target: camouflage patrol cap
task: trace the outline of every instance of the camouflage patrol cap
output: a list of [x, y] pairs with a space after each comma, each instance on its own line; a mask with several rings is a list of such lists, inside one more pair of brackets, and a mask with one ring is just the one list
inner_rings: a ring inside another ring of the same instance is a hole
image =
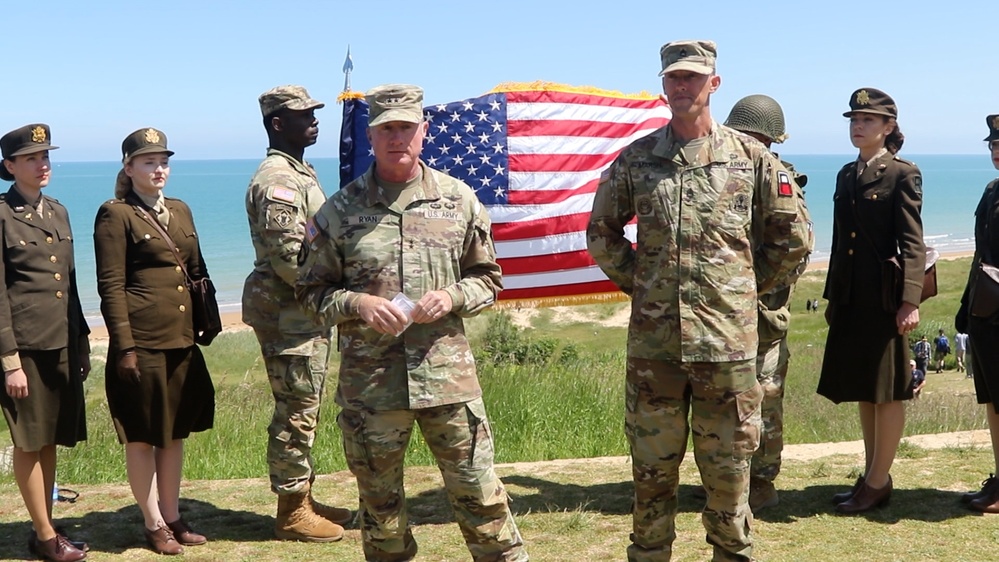
[[990, 142], [995, 140], [999, 140], [999, 115], [994, 114], [986, 117], [986, 122], [989, 129], [989, 135], [983, 141]]
[[660, 51], [662, 70], [658, 75], [662, 76], [671, 71], [686, 70], [700, 74], [709, 75], [714, 73], [717, 54], [716, 44], [712, 41], [698, 40], [683, 40], [668, 43], [662, 46]]
[[851, 96], [849, 104], [851, 109], [843, 114], [846, 118], [855, 113], [866, 113], [880, 115], [888, 117], [897, 118], [898, 113], [895, 101], [887, 94], [880, 90], [872, 88], [862, 88], [855, 91]]
[[259, 102], [262, 115], [266, 117], [271, 115], [282, 109], [303, 110], [323, 108], [325, 104], [312, 98], [303, 86], [295, 85], [286, 85], [270, 89], [259, 96]]
[[741, 98], [732, 108], [724, 124], [741, 132], [748, 132], [761, 134], [776, 143], [781, 143], [788, 138], [785, 129], [785, 118], [781, 107], [775, 99], [759, 93]]
[[423, 122], [423, 109], [422, 105], [424, 92], [420, 87], [414, 85], [400, 84], [390, 84], [375, 87], [364, 94], [369, 107], [369, 127], [374, 127], [386, 122], [399, 121], [418, 123]]
[[[17, 156], [60, 148], [50, 144], [51, 135], [49, 126], [41, 123], [33, 123], [13, 130], [0, 137], [0, 151], [4, 160], [9, 160]], [[0, 166], [0, 178], [7, 181], [13, 181], [14, 177], [7, 171], [5, 166]]]
[[123, 141], [121, 146], [122, 154], [122, 162], [126, 163], [133, 158], [142, 154], [155, 153], [166, 153], [169, 157], [175, 153], [167, 148], [167, 137], [163, 132], [153, 128], [142, 128], [128, 135]]

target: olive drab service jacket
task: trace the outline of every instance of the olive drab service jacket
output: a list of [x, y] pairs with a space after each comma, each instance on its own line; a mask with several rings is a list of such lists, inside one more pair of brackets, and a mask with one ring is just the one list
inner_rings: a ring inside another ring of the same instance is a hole
[[6, 355], [19, 349], [32, 350], [52, 350], [66, 348], [76, 344], [79, 338], [90, 333], [83, 315], [77, 287], [72, 233], [66, 209], [55, 199], [43, 195], [43, 217], [39, 216], [15, 188], [11, 187], [5, 194], [0, 195], [0, 234], [3, 244], [3, 257], [0, 267], [4, 282], [0, 287], [0, 355]]
[[[760, 142], [715, 122], [694, 163], [687, 164], [669, 125], [627, 147], [600, 179], [587, 232], [588, 249], [599, 266], [620, 289], [633, 297], [627, 354], [632, 357], [664, 361], [721, 362], [752, 359], [758, 354], [758, 295], [795, 281], [799, 264], [809, 251], [809, 221], [802, 199], [796, 196], [790, 174]], [[625, 234], [626, 225], [637, 216], [637, 244], [634, 248]]]
[[881, 261], [899, 254], [903, 270], [902, 301], [919, 306], [925, 267], [925, 249], [921, 219], [922, 181], [918, 166], [887, 152], [870, 164], [858, 179], [856, 172], [858, 161], [848, 163], [838, 173], [834, 198], [833, 240], [824, 296], [834, 306], [849, 304], [880, 307], [882, 302]]
[[[140, 200], [130, 192], [124, 200], [109, 200], [100, 207], [95, 222], [94, 234], [98, 289], [101, 299], [101, 308], [113, 348], [119, 350], [137, 346], [150, 349], [179, 349], [194, 345], [193, 317], [191, 299], [184, 274], [172, 251], [157, 229], [134, 207]], [[165, 198], [165, 204], [171, 215], [166, 231], [175, 243], [193, 280], [208, 276], [190, 208], [179, 199]], [[147, 210], [150, 219], [155, 220], [155, 213]]]

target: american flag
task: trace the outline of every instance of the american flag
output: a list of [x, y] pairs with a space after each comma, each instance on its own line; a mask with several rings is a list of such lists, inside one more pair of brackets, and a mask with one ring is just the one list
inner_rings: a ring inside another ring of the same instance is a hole
[[[537, 306], [594, 302], [620, 296], [615, 285], [606, 278], [587, 252], [585, 232], [600, 175], [627, 145], [666, 125], [672, 115], [663, 99], [649, 95], [628, 95], [571, 87], [536, 84], [503, 86], [484, 96], [424, 108], [429, 127], [421, 157], [427, 165], [462, 180], [472, 187], [489, 212], [504, 285], [499, 304]], [[367, 104], [356, 96], [346, 100], [341, 141], [341, 186], [362, 174], [374, 159], [363, 131], [367, 121]], [[634, 225], [629, 225], [629, 238], [634, 239]]]

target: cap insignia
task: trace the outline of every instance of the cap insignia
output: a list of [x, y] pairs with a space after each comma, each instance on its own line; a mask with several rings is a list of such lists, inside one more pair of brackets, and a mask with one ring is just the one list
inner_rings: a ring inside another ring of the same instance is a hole
[[999, 115], [998, 115], [993, 118], [992, 123], [992, 127], [995, 129], [999, 129]]
[[862, 90], [857, 93], [856, 100], [857, 104], [862, 105], [868, 105], [870, 101], [869, 93], [865, 90]]
[[46, 140], [46, 133], [45, 129], [41, 126], [37, 126], [32, 129], [32, 141], [36, 143], [44, 143]]
[[683, 58], [687, 56], [687, 52], [686, 49], [681, 49], [678, 54], [678, 57]]
[[149, 127], [145, 132], [144, 138], [147, 143], [156, 144], [160, 143], [160, 137], [157, 131]]

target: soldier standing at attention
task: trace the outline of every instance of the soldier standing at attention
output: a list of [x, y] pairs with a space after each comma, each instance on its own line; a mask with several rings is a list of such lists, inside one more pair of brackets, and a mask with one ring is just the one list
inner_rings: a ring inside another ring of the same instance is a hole
[[271, 488], [279, 496], [275, 532], [278, 539], [324, 542], [340, 540], [344, 534], [341, 525], [352, 519], [350, 510], [325, 506], [312, 500], [311, 488], [315, 475], [311, 453], [317, 427], [329, 356], [330, 330], [307, 317], [295, 301], [293, 288], [297, 273], [297, 258], [305, 233], [305, 223], [326, 200], [314, 170], [304, 159], [304, 149], [314, 144], [318, 137], [318, 121], [313, 112], [325, 105], [311, 98], [304, 87], [289, 85], [271, 89], [260, 96], [259, 101], [269, 141], [267, 156], [258, 168], [247, 189], [246, 204], [251, 239], [255, 252], [254, 269], [245, 281], [242, 303], [242, 321], [253, 328], [259, 342], [275, 401], [275, 408], [270, 426], [267, 453]]
[[[88, 336], [90, 332], [83, 315], [77, 287], [72, 234], [67, 210], [56, 200], [41, 193], [52, 177], [49, 151], [59, 147], [51, 146], [50, 126], [44, 124], [30, 124], [4, 134], [0, 140], [3, 161], [0, 167], [0, 179], [14, 182], [0, 197], [0, 234], [3, 238], [0, 282], [0, 360], [4, 373], [4, 392], [0, 392], [0, 401], [13, 444], [12, 465], [15, 479], [32, 523], [27, 547], [36, 557], [63, 562], [86, 560], [87, 544], [66, 538], [65, 531], [53, 525], [52, 513], [57, 454], [56, 445], [71, 447], [87, 438], [83, 383], [91, 369]], [[5, 540], [13, 540], [8, 532]]]
[[[749, 504], [754, 513], [779, 504], [779, 498], [773, 483], [780, 470], [783, 445], [783, 409], [784, 383], [787, 375], [790, 355], [787, 338], [790, 315], [789, 304], [794, 284], [785, 284], [759, 296], [759, 314], [758, 321], [759, 345], [756, 362], [757, 378], [764, 390], [761, 411], [763, 424], [759, 447], [752, 457]], [[751, 136], [771, 149], [773, 143], [782, 143], [786, 138], [784, 113], [777, 101], [767, 95], [750, 95], [738, 101], [731, 110], [725, 125]], [[810, 221], [804, 202], [803, 189], [807, 182], [807, 176], [796, 172], [791, 164], [782, 160], [781, 164], [790, 173], [796, 198], [800, 200], [798, 211], [800, 220]], [[798, 274], [803, 273], [808, 264], [807, 257], [798, 265]], [[810, 253], [814, 246], [814, 238], [809, 227], [808, 248]]]
[[493, 440], [471, 351], [461, 318], [473, 316], [493, 304], [502, 286], [487, 213], [469, 186], [422, 163], [419, 159], [428, 126], [422, 111], [423, 90], [413, 85], [385, 85], [366, 93], [370, 111], [367, 132], [376, 160], [368, 171], [333, 195], [309, 223], [296, 294], [303, 306], [325, 324], [337, 324], [342, 355], [336, 399], [342, 410], [338, 418], [348, 465], [357, 480], [361, 505], [359, 517], [365, 560], [383, 562], [412, 560], [418, 549], [409, 526], [403, 484], [403, 461], [415, 422], [439, 465], [453, 511], [474, 562], [524, 561], [529, 560], [508, 504], [508, 495], [493, 467]]
[[[663, 87], [674, 115], [670, 124], [626, 148], [600, 180], [588, 229], [588, 249], [605, 273], [632, 299], [626, 380], [626, 433], [630, 443], [635, 489], [632, 542], [627, 551], [630, 562], [665, 561], [671, 557], [677, 501], [678, 471], [692, 427], [694, 452], [708, 495], [702, 518], [716, 561], [752, 559], [751, 514], [748, 504], [751, 457], [759, 443], [762, 390], [756, 378], [758, 296], [792, 283], [799, 264], [808, 252], [808, 227], [790, 175], [761, 143], [713, 121], [708, 102], [722, 81], [715, 71], [716, 47], [711, 41], [676, 41], [661, 48]], [[637, 248], [624, 235], [624, 225], [637, 216]]]

